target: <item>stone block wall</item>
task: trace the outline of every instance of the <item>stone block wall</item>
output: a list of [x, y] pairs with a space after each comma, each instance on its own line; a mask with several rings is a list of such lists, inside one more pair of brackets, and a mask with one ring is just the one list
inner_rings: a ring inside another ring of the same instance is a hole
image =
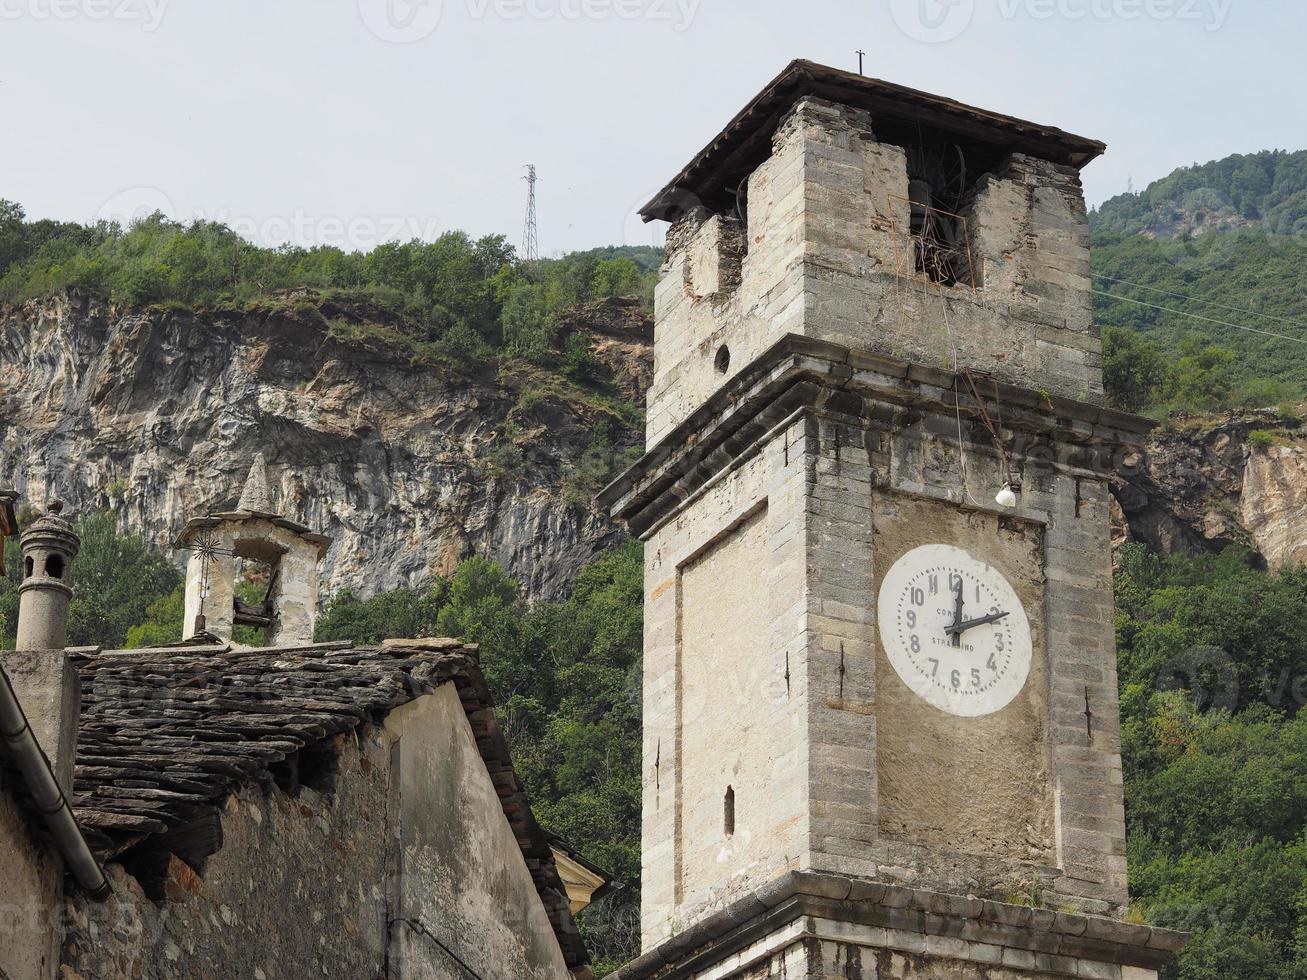
[[[998, 457], [985, 445], [968, 442], [965, 460], [959, 456], [952, 420], [902, 411], [877, 424], [868, 410], [862, 417], [829, 417], [814, 421], [807, 447], [813, 476], [808, 495], [807, 596], [811, 835], [809, 868], [992, 898], [1037, 892], [1040, 901], [1066, 904], [1097, 914], [1119, 914], [1127, 903], [1124, 824], [1106, 475], [1060, 463], [1066, 451], [1043, 442], [1013, 463], [1024, 488], [1017, 513], [999, 511], [991, 497], [1004, 478]], [[875, 624], [876, 576], [911, 546], [933, 540], [959, 544], [1003, 569], [1023, 597], [1035, 636], [1034, 664], [1020, 699], [994, 716], [959, 724], [920, 701], [895, 707], [892, 685], [880, 689], [877, 678], [893, 678]], [[979, 738], [1002, 759], [971, 759], [984, 771], [981, 782], [948, 775], [962, 757], [948, 746]], [[897, 756], [909, 748], [921, 753], [915, 778]], [[932, 807], [965, 809], [965, 820], [929, 816]]]
[[825, 874], [793, 871], [749, 894], [695, 928], [645, 953], [613, 974], [612, 980], [762, 980], [766, 978], [821, 980], [1039, 980], [1086, 978], [1093, 980], [1153, 980], [1187, 940], [1186, 934], [1142, 925]]
[[[1003, 470], [991, 447], [967, 438], [965, 461], [957, 451], [955, 419], [868, 403], [855, 412], [803, 410], [737, 456], [646, 535], [646, 607], [643, 938], [648, 949], [787, 869], [815, 870], [1003, 900], [1015, 894], [1096, 914], [1119, 914], [1127, 902], [1106, 476], [1071, 465], [1064, 448], [1042, 443], [1013, 462], [1024, 489], [1016, 514], [991, 504]], [[875, 619], [878, 571], [912, 543], [957, 542], [1013, 577], [1035, 631], [1035, 661], [1021, 698], [996, 715], [963, 723], [918, 700], [894, 701]], [[953, 749], [975, 738], [985, 744], [967, 757], [981, 767], [967, 779], [950, 780]], [[723, 791], [735, 789], [735, 834], [723, 834]], [[898, 756], [908, 749], [921, 753], [916, 774]], [[931, 806], [952, 811], [932, 824]]]
[[174, 857], [166, 863], [162, 898], [157, 904], [119, 863], [106, 866], [114, 895], [98, 904], [77, 892], [69, 895], [64, 951], [65, 972], [90, 980], [124, 977], [185, 978], [204, 975], [261, 978], [320, 975], [373, 977], [383, 961], [387, 944], [386, 905], [388, 862], [386, 833], [378, 830], [374, 815], [387, 813], [387, 745], [383, 733], [373, 730], [359, 740], [341, 739], [337, 769], [330, 781], [304, 787], [294, 796], [274, 786], [252, 787], [229, 797], [221, 814], [222, 848], [199, 870]]
[[[1077, 170], [1015, 152], [975, 181], [966, 217], [976, 282], [944, 287], [916, 272], [911, 238], [907, 155], [902, 147], [876, 139], [876, 122], [867, 113], [808, 97], [799, 102], [775, 132], [771, 155], [747, 182], [747, 229], [740, 229], [737, 217], [693, 208], [669, 233], [667, 259], [656, 297], [656, 371], [648, 399], [647, 439], [652, 447], [744, 365], [786, 333], [796, 333], [937, 367], [956, 365], [991, 372], [1001, 380], [1097, 404], [1102, 403], [1101, 344], [1091, 316], [1087, 215]], [[722, 367], [722, 348], [729, 350], [729, 367]]]
[[1066, 980], [1070, 978], [1092, 978], [1096, 980], [1157, 980], [1157, 971], [1124, 965], [1052, 955], [941, 936], [923, 936], [904, 931], [844, 926], [825, 929], [831, 938], [805, 938], [769, 955], [742, 970], [726, 972], [708, 971], [695, 974], [696, 980], [717, 980], [728, 976], [735, 980], [930, 980]]

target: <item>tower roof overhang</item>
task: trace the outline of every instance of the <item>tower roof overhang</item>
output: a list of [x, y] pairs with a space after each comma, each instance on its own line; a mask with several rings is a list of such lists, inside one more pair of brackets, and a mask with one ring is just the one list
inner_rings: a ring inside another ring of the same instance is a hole
[[1081, 169], [1107, 149], [1105, 143], [895, 84], [803, 60], [796, 60], [762, 90], [640, 213], [644, 221], [674, 220], [688, 211], [690, 202], [713, 209], [732, 207], [735, 188], [770, 155], [772, 136], [785, 113], [802, 97], [811, 96], [869, 111], [876, 118], [911, 122], [944, 133]]
[[172, 544], [175, 549], [187, 549], [199, 533], [229, 525], [238, 527], [248, 525], [253, 528], [270, 526], [287, 531], [317, 548], [320, 559], [334, 541], [331, 537], [312, 532], [308, 527], [280, 516], [246, 511], [231, 511], [189, 519]]

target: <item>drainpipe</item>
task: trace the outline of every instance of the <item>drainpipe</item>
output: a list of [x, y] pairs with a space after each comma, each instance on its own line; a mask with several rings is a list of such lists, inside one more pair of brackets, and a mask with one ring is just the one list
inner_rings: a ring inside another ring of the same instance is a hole
[[19, 770], [69, 870], [78, 884], [97, 900], [104, 900], [110, 893], [110, 885], [81, 832], [65, 796], [33, 734], [24, 712], [4, 671], [0, 667], [0, 733], [8, 749], [9, 755]]

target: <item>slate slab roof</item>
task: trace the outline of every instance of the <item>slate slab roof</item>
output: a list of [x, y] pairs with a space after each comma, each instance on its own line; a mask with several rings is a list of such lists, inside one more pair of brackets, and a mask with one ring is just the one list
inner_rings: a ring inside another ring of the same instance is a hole
[[310, 647], [243, 649], [225, 645], [185, 645], [130, 651], [69, 650], [82, 676], [82, 706], [72, 807], [91, 847], [101, 860], [125, 859], [153, 848], [206, 856], [221, 845], [218, 814], [229, 793], [243, 785], [270, 780], [277, 765], [324, 740], [365, 723], [381, 721], [390, 711], [447, 683], [455, 683], [479, 749], [570, 966], [587, 962], [546, 837], [537, 825], [499, 729], [475, 648], [452, 640], [389, 641], [380, 648], [355, 648], [348, 644], [323, 644]]

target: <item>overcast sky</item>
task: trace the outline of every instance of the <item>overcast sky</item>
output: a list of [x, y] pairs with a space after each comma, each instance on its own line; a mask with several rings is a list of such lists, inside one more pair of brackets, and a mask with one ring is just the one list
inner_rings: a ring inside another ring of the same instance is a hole
[[381, 238], [427, 237], [452, 228], [521, 238], [526, 191], [523, 164], [538, 166], [541, 252], [661, 239], [633, 213], [791, 59], [800, 57], [856, 69], [856, 48], [865, 48], [868, 74], [1104, 140], [1110, 151], [1084, 173], [1091, 204], [1183, 165], [1265, 148], [1307, 147], [1304, 54], [1307, 6], [1299, 0], [727, 0], [91, 0], [0, 0], [0, 196], [21, 202], [32, 217], [85, 220], [160, 208], [178, 218], [221, 218], [263, 243], [319, 241], [366, 247]]

